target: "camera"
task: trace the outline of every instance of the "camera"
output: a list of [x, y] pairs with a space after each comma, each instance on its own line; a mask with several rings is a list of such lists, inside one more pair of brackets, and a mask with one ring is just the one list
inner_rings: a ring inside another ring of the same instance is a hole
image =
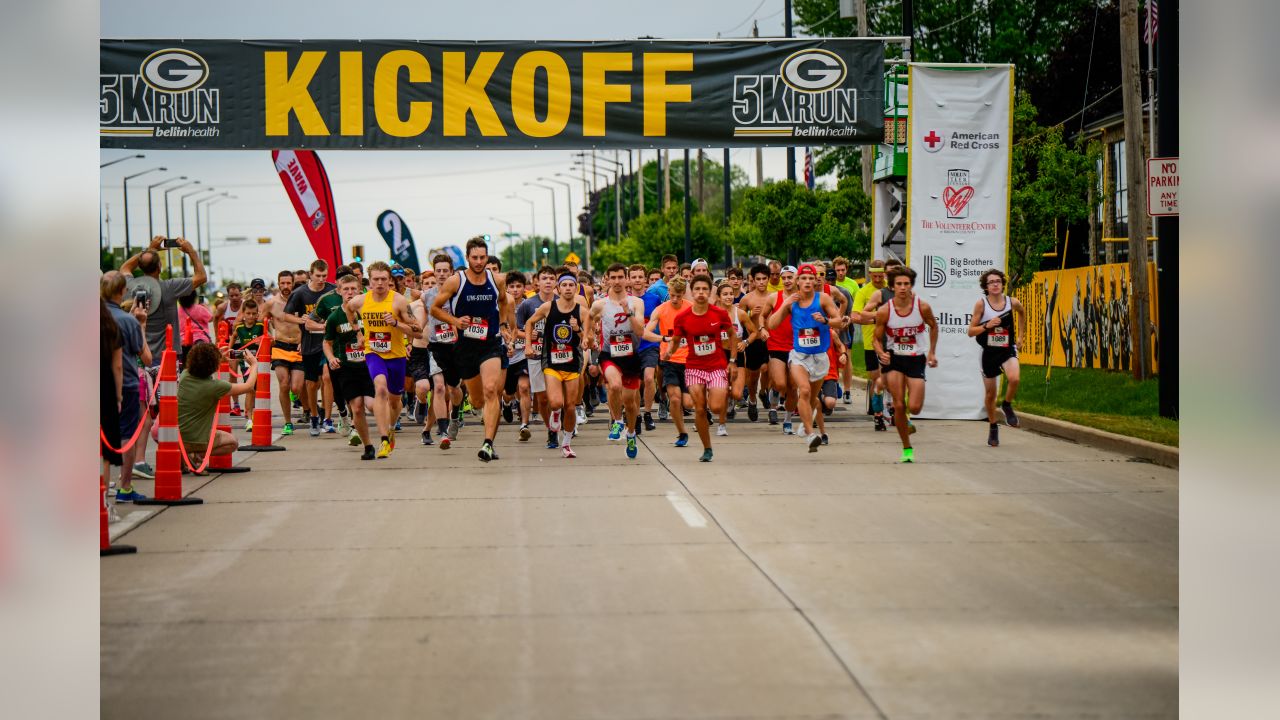
[[168, 249], [176, 248], [180, 248], [181, 244], [177, 238], [165, 238], [163, 242], [162, 247]]
[[146, 289], [141, 287], [139, 287], [134, 290], [133, 298], [135, 306], [141, 305], [145, 310], [148, 303], [148, 293]]

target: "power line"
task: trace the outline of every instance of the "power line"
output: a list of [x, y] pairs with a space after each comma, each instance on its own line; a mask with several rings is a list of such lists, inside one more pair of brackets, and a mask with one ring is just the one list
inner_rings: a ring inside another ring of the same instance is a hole
[[944, 30], [968, 19], [987, 9], [984, 4], [983, 6], [977, 6], [974, 11], [967, 15], [945, 24], [936, 28], [930, 28], [918, 31], [921, 36], [928, 36], [934, 33]]
[[751, 20], [752, 20], [755, 15], [763, 6], [767, 0], [761, 0], [754, 10], [742, 21], [728, 30], [722, 31], [721, 35], [727, 35], [737, 30]]

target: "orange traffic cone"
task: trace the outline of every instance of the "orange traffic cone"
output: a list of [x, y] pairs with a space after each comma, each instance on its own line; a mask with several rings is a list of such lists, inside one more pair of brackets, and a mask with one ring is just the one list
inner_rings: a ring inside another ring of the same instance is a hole
[[[244, 466], [236, 466], [232, 464], [232, 455], [214, 455], [210, 457], [209, 464], [210, 469], [219, 473], [240, 473], [249, 472], [251, 468]], [[217, 430], [232, 433], [230, 422], [231, 401], [229, 394], [222, 397], [218, 403], [216, 420]], [[230, 369], [228, 359], [228, 349], [226, 345], [221, 345], [222, 356], [218, 373], [218, 379], [230, 382]]]
[[173, 333], [171, 328], [166, 348], [163, 353], [158, 380], [158, 392], [159, 416], [157, 422], [157, 435], [158, 439], [156, 455], [154, 497], [135, 501], [134, 505], [186, 505], [203, 504], [203, 499], [183, 496], [181, 474], [183, 460], [179, 438], [177, 398], [177, 354], [173, 347]]
[[[106, 478], [100, 471], [100, 496], [101, 500], [100, 513], [100, 556], [136, 553], [138, 549], [134, 546], [122, 544], [114, 545], [110, 544], [109, 529], [109, 510], [107, 502], [107, 489]], [[101, 467], [101, 446], [99, 466]]]
[[264, 323], [264, 332], [261, 338], [257, 358], [258, 370], [255, 393], [255, 405], [253, 413], [253, 427], [250, 445], [242, 446], [240, 450], [262, 452], [283, 451], [287, 448], [272, 443], [272, 430], [271, 363], [272, 345], [269, 326]]

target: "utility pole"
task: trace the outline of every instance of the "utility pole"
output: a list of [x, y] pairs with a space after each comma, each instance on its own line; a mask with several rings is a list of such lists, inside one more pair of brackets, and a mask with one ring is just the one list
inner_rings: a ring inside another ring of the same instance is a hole
[[1121, 75], [1124, 122], [1126, 180], [1128, 195], [1128, 238], [1130, 273], [1130, 313], [1132, 373], [1136, 380], [1145, 380], [1151, 376], [1150, 355], [1150, 297], [1147, 267], [1149, 253], [1147, 241], [1148, 236], [1145, 155], [1143, 151], [1143, 131], [1139, 57], [1139, 39], [1138, 0], [1120, 0]]
[[[1179, 419], [1179, 251], [1179, 216], [1163, 216], [1156, 220], [1161, 249], [1157, 259], [1157, 288], [1159, 307], [1159, 411], [1161, 416]], [[1156, 48], [1159, 71], [1157, 78], [1157, 95], [1162, 111], [1159, 116], [1158, 155], [1162, 157], [1176, 157], [1180, 156], [1179, 139], [1179, 0], [1163, 0]]]
[[[785, 38], [793, 38], [792, 15], [792, 0], [784, 0], [784, 22]], [[792, 182], [796, 181], [796, 176], [795, 165], [796, 159], [794, 146], [788, 146], [786, 150], [787, 176], [788, 180]], [[789, 264], [795, 265], [795, 260], [793, 257], [789, 262]]]
[[723, 151], [723, 190], [724, 212], [724, 226], [726, 230], [726, 239], [724, 253], [726, 267], [731, 267], [733, 263], [733, 249], [728, 240], [728, 235], [727, 231], [730, 223], [731, 209], [731, 151], [726, 147]]
[[647, 184], [645, 179], [644, 164], [642, 150], [637, 149], [636, 154], [637, 158], [636, 161], [640, 169], [638, 199], [638, 216], [643, 216], [645, 212], [645, 197], [647, 193]]
[[[762, 187], [763, 183], [763, 172], [762, 147], [755, 147], [755, 154], [756, 176], [756, 188]], [[753, 20], [752, 31], [752, 37], [759, 37], [757, 21]]]
[[[860, 150], [861, 154], [862, 186], [865, 194], [870, 198], [872, 191], [872, 183], [874, 156], [876, 145], [863, 145]], [[858, 37], [868, 37], [868, 21], [866, 4], [867, 0], [856, 0], [857, 26]], [[893, 91], [898, 92], [895, 84]], [[896, 125], [894, 130], [896, 134]]]
[[697, 162], [697, 189], [699, 208], [700, 212], [704, 210], [706, 203], [704, 188], [704, 153], [701, 147], [698, 151]]
[[690, 183], [690, 160], [689, 151], [686, 147], [684, 151], [683, 180], [684, 212], [684, 262], [692, 262], [693, 256], [691, 233]]
[[663, 206], [664, 210], [669, 208], [671, 200], [670, 179], [670, 167], [669, 150], [665, 149], [662, 151], [663, 161]]

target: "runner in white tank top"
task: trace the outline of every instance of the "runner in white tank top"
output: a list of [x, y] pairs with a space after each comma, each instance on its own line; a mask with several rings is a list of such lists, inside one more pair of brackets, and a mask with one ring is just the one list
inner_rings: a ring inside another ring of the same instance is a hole
[[1017, 339], [1026, 333], [1026, 315], [1022, 304], [1016, 299], [1003, 294], [1006, 280], [1003, 272], [997, 269], [989, 269], [980, 276], [980, 283], [984, 291], [983, 297], [975, 304], [968, 332], [982, 347], [981, 366], [985, 392], [984, 402], [989, 424], [988, 445], [996, 448], [999, 444], [997, 419], [995, 413], [995, 404], [1000, 374], [1006, 376], [1006, 392], [1001, 407], [1009, 427], [1018, 427], [1018, 420], [1011, 403], [1016, 395], [1020, 379]]
[[[912, 292], [917, 274], [912, 268], [900, 266], [889, 271], [888, 278], [893, 297], [876, 310], [876, 322], [874, 344], [887, 387], [893, 399], [895, 426], [903, 443], [901, 462], [909, 463], [914, 461], [910, 435], [915, 432], [915, 426], [909, 422], [908, 414], [919, 414], [925, 399], [925, 366], [937, 367], [936, 351], [938, 339], [938, 328], [931, 307]], [[926, 328], [928, 332], [928, 348], [923, 345]]]

